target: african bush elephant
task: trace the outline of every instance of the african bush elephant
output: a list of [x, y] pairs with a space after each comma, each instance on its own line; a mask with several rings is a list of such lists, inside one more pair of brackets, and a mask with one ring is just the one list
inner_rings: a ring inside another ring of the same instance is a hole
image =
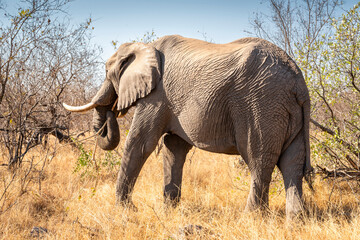
[[[130, 107], [136, 105], [133, 121], [125, 143], [124, 153], [117, 181], [116, 198], [118, 203], [130, 202], [133, 188], [140, 171], [147, 158], [154, 150], [160, 138], [164, 135], [163, 159], [164, 163], [164, 196], [176, 203], [180, 199], [183, 167], [187, 153], [193, 146], [212, 152], [231, 154], [240, 154], [247, 164], [251, 173], [251, 187], [246, 207], [247, 210], [263, 209], [268, 206], [269, 185], [274, 167], [278, 166], [283, 175], [286, 192], [286, 212], [288, 217], [297, 215], [302, 209], [302, 177], [310, 170], [309, 129], [310, 102], [309, 95], [302, 73], [291, 58], [281, 49], [267, 41], [256, 38], [245, 38], [226, 44], [215, 44], [179, 36], [165, 36], [150, 44], [136, 43], [128, 43], [121, 45], [117, 52], [106, 62], [106, 78], [100, 89], [90, 103], [79, 107], [64, 105], [69, 111], [85, 111], [95, 108], [93, 118], [95, 132], [102, 130], [97, 143], [102, 149], [109, 150], [116, 148], [120, 138], [116, 117], [127, 112]], [[107, 126], [101, 129], [105, 122]]]

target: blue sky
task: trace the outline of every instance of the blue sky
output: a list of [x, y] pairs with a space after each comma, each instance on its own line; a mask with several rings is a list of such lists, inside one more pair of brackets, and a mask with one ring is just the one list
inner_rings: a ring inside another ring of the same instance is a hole
[[[101, 57], [105, 60], [113, 54], [114, 49], [110, 41], [116, 41], [123, 43], [141, 37], [145, 32], [153, 30], [158, 37], [171, 34], [178, 34], [187, 37], [203, 39], [206, 33], [207, 39], [219, 43], [225, 43], [250, 35], [244, 31], [252, 29], [249, 23], [249, 18], [253, 17], [255, 12], [268, 12], [268, 5], [267, 1], [261, 0], [125, 0], [75, 0], [68, 5], [67, 11], [74, 24], [84, 22], [87, 18], [91, 17], [93, 21], [93, 43], [100, 45], [104, 51]], [[359, 0], [345, 0], [344, 9], [350, 9]], [[0, 0], [10, 6], [17, 5], [21, 0]]]
[[143, 0], [127, 1], [101, 0], [103, 1], [89, 0], [78, 0], [70, 4], [69, 12], [76, 22], [88, 17], [91, 15], [93, 21], [95, 41], [104, 48], [103, 58], [107, 58], [115, 51], [111, 45], [111, 40], [116, 40], [122, 43], [138, 38], [148, 31], [154, 31], [157, 36], [176, 34], [194, 38], [202, 38], [205, 33], [209, 40], [219, 43], [229, 42], [248, 35], [243, 30], [250, 30], [249, 22], [249, 18], [256, 11], [261, 9], [266, 10], [266, 5], [257, 0], [249, 1], [237, 0], [196, 0], [198, 1], [182, 0], [175, 1], [167, 0], [159, 0], [147, 1]]

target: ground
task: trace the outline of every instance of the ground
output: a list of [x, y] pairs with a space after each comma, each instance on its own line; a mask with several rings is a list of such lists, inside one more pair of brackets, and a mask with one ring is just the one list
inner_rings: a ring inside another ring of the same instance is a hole
[[[96, 149], [96, 164], [86, 155], [95, 145], [89, 144], [82, 150], [66, 145], [57, 144], [54, 159], [40, 146], [29, 155], [28, 161], [33, 160], [32, 171], [26, 175], [30, 166], [30, 162], [24, 162], [23, 170], [11, 171], [5, 166], [0, 166], [0, 205], [1, 209], [0, 220], [0, 239], [27, 239], [38, 236], [48, 239], [357, 239], [360, 234], [360, 222], [358, 200], [360, 196], [353, 182], [324, 180], [318, 175], [315, 181], [315, 194], [304, 183], [304, 190], [307, 212], [302, 220], [289, 223], [285, 217], [285, 194], [281, 176], [278, 170], [274, 171], [270, 191], [270, 206], [267, 214], [244, 212], [249, 186], [250, 177], [246, 167], [238, 156], [232, 156], [209, 153], [198, 149], [190, 151], [184, 168], [182, 200], [176, 209], [166, 207], [163, 203], [162, 191], [163, 175], [161, 154], [152, 154], [143, 169], [134, 190], [133, 201], [139, 210], [115, 206], [115, 190], [117, 171], [121, 153], [106, 153]], [[3, 155], [0, 164], [6, 160]]]

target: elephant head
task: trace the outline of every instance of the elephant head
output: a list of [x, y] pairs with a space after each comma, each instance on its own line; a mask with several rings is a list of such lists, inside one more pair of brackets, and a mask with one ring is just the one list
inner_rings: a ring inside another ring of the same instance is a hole
[[[120, 136], [118, 124], [116, 118], [120, 113], [125, 114], [128, 108], [130, 108], [137, 100], [146, 96], [155, 88], [161, 77], [160, 68], [160, 55], [154, 47], [141, 43], [128, 43], [120, 46], [116, 53], [106, 62], [106, 78], [100, 89], [88, 104], [76, 107], [63, 104], [66, 110], [77, 112], [84, 112], [95, 108], [93, 116], [93, 127], [95, 132], [99, 132], [98, 141], [99, 146], [105, 150], [111, 150], [117, 147], [120, 140]], [[106, 128], [104, 125], [106, 122]]]

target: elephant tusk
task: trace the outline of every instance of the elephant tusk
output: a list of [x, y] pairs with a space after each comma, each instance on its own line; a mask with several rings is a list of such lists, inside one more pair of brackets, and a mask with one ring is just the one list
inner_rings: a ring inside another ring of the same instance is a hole
[[112, 109], [113, 113], [114, 111], [118, 101], [118, 98], [117, 98], [114, 103]]
[[[120, 111], [121, 112], [117, 111], [116, 116], [117, 114], [117, 118], [121, 118], [125, 116], [126, 112], [125, 114], [120, 113], [122, 112]], [[116, 109], [117, 103], [119, 98], [117, 98], [114, 103], [112, 109], [113, 112], [115, 112], [115, 107]]]
[[63, 103], [64, 108], [69, 111], [74, 112], [84, 112], [92, 109], [98, 106], [97, 104], [91, 102], [87, 104], [82, 106], [72, 106], [68, 105], [65, 103]]

